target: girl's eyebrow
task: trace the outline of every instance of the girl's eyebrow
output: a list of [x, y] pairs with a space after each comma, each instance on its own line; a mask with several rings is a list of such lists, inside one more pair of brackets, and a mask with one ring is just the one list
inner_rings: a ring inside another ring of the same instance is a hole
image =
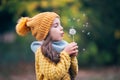
[[52, 24], [55, 25], [57, 24], [58, 26], [58, 22]]

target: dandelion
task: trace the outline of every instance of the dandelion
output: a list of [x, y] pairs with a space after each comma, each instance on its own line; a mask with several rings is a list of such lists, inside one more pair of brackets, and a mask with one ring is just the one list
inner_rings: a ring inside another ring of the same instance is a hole
[[74, 35], [76, 34], [76, 30], [74, 28], [70, 28], [69, 30], [69, 34], [73, 36], [72, 37], [73, 43], [74, 41]]

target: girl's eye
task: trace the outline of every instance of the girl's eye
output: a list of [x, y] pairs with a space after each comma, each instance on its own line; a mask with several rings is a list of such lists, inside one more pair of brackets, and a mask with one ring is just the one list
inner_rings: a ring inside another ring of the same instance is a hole
[[54, 26], [54, 28], [57, 28], [58, 26], [57, 22]]
[[57, 26], [54, 26], [54, 28], [57, 28]]

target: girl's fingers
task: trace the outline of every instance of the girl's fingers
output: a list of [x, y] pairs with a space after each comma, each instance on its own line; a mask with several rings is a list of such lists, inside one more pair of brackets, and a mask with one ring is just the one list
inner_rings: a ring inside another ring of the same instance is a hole
[[70, 56], [77, 56], [78, 54], [79, 53], [75, 53]]
[[78, 52], [78, 48], [77, 43], [73, 42], [69, 44], [68, 44], [64, 50], [69, 53], [69, 55], [75, 54], [76, 56]]
[[77, 43], [73, 42], [68, 45], [72, 48], [70, 49], [74, 49], [78, 48]]
[[78, 53], [78, 50], [74, 50], [70, 52], [72, 53], [70, 54]]
[[71, 49], [73, 50], [78, 49], [78, 46], [75, 46]]
[[77, 46], [77, 43], [74, 42], [70, 45], [74, 47], [75, 46]]

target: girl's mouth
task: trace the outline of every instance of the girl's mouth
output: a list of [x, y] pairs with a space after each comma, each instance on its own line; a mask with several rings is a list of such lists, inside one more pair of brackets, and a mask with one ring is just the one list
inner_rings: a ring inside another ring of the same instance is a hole
[[60, 34], [62, 35], [61, 36], [63, 37], [64, 36], [64, 32]]

